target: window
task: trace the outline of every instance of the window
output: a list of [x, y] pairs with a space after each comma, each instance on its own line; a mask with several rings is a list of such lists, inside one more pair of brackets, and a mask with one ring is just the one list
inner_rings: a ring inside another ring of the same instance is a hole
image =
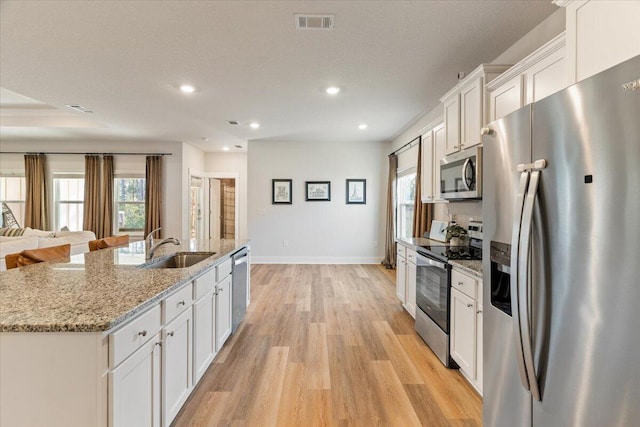
[[115, 234], [122, 233], [144, 233], [145, 217], [145, 178], [138, 176], [120, 176], [115, 178], [114, 183], [114, 222]]
[[54, 227], [56, 231], [66, 226], [72, 231], [81, 231], [83, 227], [84, 186], [84, 177], [76, 175], [56, 175], [54, 178]]
[[[20, 226], [24, 226], [24, 216], [26, 188], [26, 181], [24, 176], [0, 176], [0, 201], [5, 202], [13, 214], [16, 220]], [[4, 217], [0, 215], [0, 224], [5, 227]]]
[[398, 173], [397, 182], [397, 237], [412, 237], [413, 229], [413, 220], [416, 171], [414, 167]]

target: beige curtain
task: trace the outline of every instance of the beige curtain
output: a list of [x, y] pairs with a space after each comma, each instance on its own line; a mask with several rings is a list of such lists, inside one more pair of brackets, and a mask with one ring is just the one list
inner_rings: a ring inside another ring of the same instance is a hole
[[100, 206], [101, 193], [100, 182], [100, 169], [101, 167], [100, 156], [96, 155], [85, 155], [84, 193], [83, 226], [83, 230], [93, 231], [98, 236], [100, 225], [100, 215], [101, 211]]
[[[162, 226], [162, 198], [162, 160], [163, 156], [146, 156], [146, 173], [145, 196], [145, 237], [154, 229]], [[162, 229], [159, 234], [157, 232], [155, 237], [162, 237]]]
[[416, 178], [414, 202], [413, 225], [413, 237], [423, 237], [423, 234], [429, 229], [433, 214], [433, 209], [432, 204], [423, 204], [421, 201], [421, 196], [422, 192], [421, 188], [422, 180], [422, 162], [421, 160], [422, 142], [420, 139], [418, 146], [418, 157], [416, 174]]
[[43, 154], [27, 154], [25, 157], [25, 175], [26, 181], [25, 214], [24, 227], [29, 227], [42, 230], [48, 230], [50, 225], [49, 210], [49, 197], [47, 181], [46, 164], [46, 156]]
[[114, 191], [114, 160], [112, 155], [103, 155], [102, 180], [102, 198], [101, 202], [102, 208], [102, 213], [100, 221], [100, 226], [96, 235], [97, 239], [112, 236], [113, 232], [113, 213]]
[[382, 263], [387, 269], [395, 268], [396, 264], [396, 255], [395, 226], [396, 220], [395, 216], [396, 212], [395, 205], [395, 191], [398, 160], [396, 154], [389, 154], [389, 171], [388, 180], [387, 203], [386, 233], [385, 244], [385, 257]]

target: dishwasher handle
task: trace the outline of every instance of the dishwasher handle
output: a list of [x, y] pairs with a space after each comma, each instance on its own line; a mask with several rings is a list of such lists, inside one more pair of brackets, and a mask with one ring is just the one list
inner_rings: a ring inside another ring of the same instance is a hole
[[234, 265], [240, 265], [248, 262], [248, 256], [245, 255], [245, 256], [235, 259], [234, 260]]

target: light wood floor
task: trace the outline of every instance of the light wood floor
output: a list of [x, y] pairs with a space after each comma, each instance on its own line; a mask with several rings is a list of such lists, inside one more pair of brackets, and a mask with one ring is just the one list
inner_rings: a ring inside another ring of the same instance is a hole
[[251, 304], [243, 324], [218, 355], [174, 422], [174, 426], [213, 426], [217, 425], [268, 426], [481, 426], [481, 400], [457, 370], [445, 369], [415, 332], [412, 319], [402, 308], [395, 296], [395, 273], [374, 265], [254, 265], [251, 270]]

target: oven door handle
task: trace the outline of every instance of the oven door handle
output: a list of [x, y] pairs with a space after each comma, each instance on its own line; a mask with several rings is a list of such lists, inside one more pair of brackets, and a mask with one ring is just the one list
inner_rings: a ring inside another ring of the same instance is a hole
[[420, 255], [417, 255], [417, 259], [422, 263], [427, 264], [438, 267], [442, 269], [446, 269], [446, 265], [445, 264], [431, 259]]

